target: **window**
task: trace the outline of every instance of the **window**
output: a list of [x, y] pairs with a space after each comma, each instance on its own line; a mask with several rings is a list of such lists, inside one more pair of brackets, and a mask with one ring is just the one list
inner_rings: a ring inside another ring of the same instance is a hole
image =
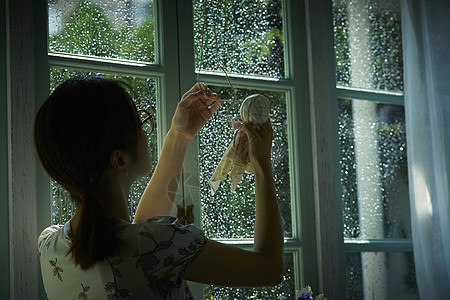
[[300, 285], [300, 271], [301, 249], [298, 242], [300, 236], [298, 220], [293, 210], [296, 204], [292, 200], [291, 195], [296, 187], [291, 184], [290, 169], [293, 164], [289, 155], [291, 148], [291, 136], [293, 128], [290, 124], [290, 118], [295, 117], [289, 109], [294, 86], [284, 67], [289, 63], [286, 53], [286, 11], [285, 2], [279, 0], [257, 1], [215, 1], [193, 0], [194, 34], [196, 71], [202, 81], [215, 83], [209, 86], [224, 100], [222, 107], [199, 134], [198, 157], [202, 158], [198, 163], [200, 182], [201, 225], [207, 236], [225, 243], [231, 244], [247, 249], [252, 249], [255, 210], [254, 199], [254, 175], [245, 175], [234, 192], [230, 191], [230, 179], [223, 181], [215, 194], [211, 196], [211, 189], [208, 182], [234, 135], [234, 131], [228, 124], [229, 120], [239, 116], [240, 103], [250, 94], [263, 94], [271, 101], [271, 120], [274, 131], [274, 138], [272, 154], [276, 190], [284, 223], [285, 240], [297, 246], [287, 247], [285, 255], [285, 280], [278, 287], [257, 289], [235, 289], [207, 286], [204, 291], [204, 296], [208, 299], [246, 299], [251, 297], [273, 299], [292, 299]]
[[368, 296], [381, 299], [395, 294], [407, 299], [418, 298], [412, 250], [406, 148], [405, 118], [403, 104], [403, 78], [400, 9], [400, 1], [349, 1], [333, 0], [334, 44], [336, 62], [337, 104], [341, 191], [346, 283], [346, 299], [361, 299]]

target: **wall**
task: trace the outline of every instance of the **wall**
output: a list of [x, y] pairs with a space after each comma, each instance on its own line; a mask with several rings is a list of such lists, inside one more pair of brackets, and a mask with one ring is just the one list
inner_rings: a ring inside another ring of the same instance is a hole
[[[9, 270], [9, 247], [5, 246], [9, 244], [8, 208], [8, 141], [7, 137], [8, 125], [7, 110], [6, 73], [6, 4], [4, 0], [0, 0], [0, 4], [2, 9], [0, 9], [0, 270]], [[0, 289], [3, 299], [9, 299], [9, 272], [2, 271], [4, 272], [0, 272]]]

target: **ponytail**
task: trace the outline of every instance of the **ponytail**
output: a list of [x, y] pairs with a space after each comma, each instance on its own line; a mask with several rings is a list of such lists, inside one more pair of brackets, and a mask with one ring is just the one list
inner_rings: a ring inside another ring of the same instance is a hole
[[81, 201], [81, 219], [76, 230], [72, 234], [72, 244], [70, 250], [69, 250], [76, 265], [79, 265], [82, 270], [86, 270], [93, 266], [96, 262], [103, 260], [106, 257], [111, 255], [118, 246], [120, 241], [116, 236], [111, 225], [110, 221], [105, 214], [97, 198], [94, 193], [89, 192], [80, 198], [77, 197], [77, 201]]

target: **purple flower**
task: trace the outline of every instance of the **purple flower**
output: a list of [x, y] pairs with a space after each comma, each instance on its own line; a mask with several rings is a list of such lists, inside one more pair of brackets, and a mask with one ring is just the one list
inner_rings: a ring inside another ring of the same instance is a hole
[[314, 300], [313, 296], [309, 293], [303, 293], [299, 298], [298, 300]]

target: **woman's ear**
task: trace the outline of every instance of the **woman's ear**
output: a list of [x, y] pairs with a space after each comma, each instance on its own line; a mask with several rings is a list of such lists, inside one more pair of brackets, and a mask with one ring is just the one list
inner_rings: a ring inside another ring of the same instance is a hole
[[119, 150], [115, 150], [111, 153], [110, 158], [110, 165], [111, 167], [122, 175], [126, 176], [128, 175], [128, 171], [129, 155], [123, 151]]

